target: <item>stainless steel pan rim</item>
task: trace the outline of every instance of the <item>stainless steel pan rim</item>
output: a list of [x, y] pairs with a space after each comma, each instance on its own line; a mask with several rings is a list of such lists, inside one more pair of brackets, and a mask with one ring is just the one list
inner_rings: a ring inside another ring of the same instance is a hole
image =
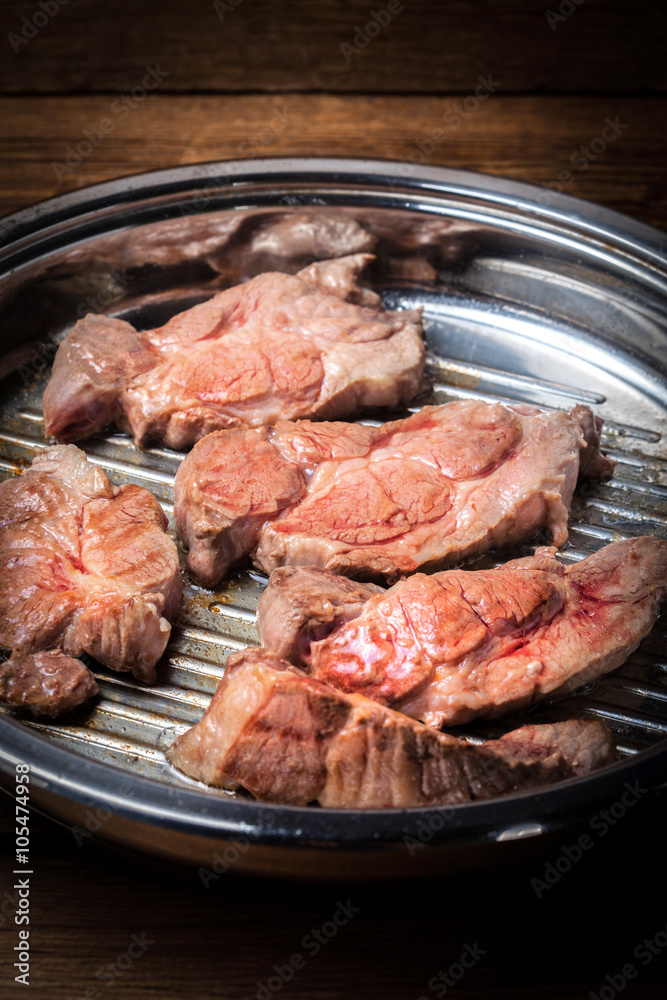
[[[205, 213], [242, 209], [333, 206], [403, 209], [509, 231], [517, 237], [544, 238], [552, 247], [576, 251], [602, 267], [610, 260], [618, 273], [656, 297], [645, 308], [667, 316], [667, 237], [662, 232], [602, 207], [528, 184], [443, 167], [416, 167], [379, 160], [314, 158], [268, 158], [193, 165], [122, 178], [59, 196], [0, 220], [0, 276], [20, 275], [26, 267], [98, 236], [129, 231], [135, 227], [197, 214], [196, 197], [204, 199]], [[64, 748], [12, 718], [0, 717], [0, 770], [7, 781], [19, 759], [30, 764], [36, 790], [87, 808], [101, 807], [144, 826], [194, 833], [213, 840], [245, 833], [256, 843], [296, 847], [336, 846], [345, 849], [404, 848], [404, 837], [415, 835], [431, 817], [442, 816], [443, 810], [422, 809], [345, 811], [266, 805], [206, 790], [162, 782], [124, 771]], [[433, 829], [428, 846], [498, 842], [534, 837], [565, 827], [621, 793], [627, 782], [658, 786], [667, 776], [667, 741], [663, 741], [593, 775], [563, 782], [537, 791], [454, 807], [444, 824]], [[656, 345], [623, 346], [634, 355], [636, 376], [646, 397], [663, 404], [667, 378], [667, 338]], [[516, 323], [521, 323], [521, 309], [516, 310]]]
[[218, 840], [244, 834], [257, 844], [276, 844], [286, 847], [322, 846], [352, 849], [382, 847], [405, 849], [404, 837], [417, 837], [430, 817], [443, 817], [443, 824], [433, 825], [430, 845], [512, 840], [557, 830], [590, 816], [628, 787], [637, 787], [639, 797], [663, 782], [667, 774], [667, 747], [658, 746], [587, 776], [566, 780], [554, 785], [490, 800], [439, 808], [340, 810], [286, 806], [232, 799], [218, 793], [171, 786], [131, 774], [120, 774], [115, 768], [51, 744], [44, 736], [30, 733], [15, 719], [2, 719], [4, 732], [0, 745], [0, 769], [11, 776], [17, 763], [28, 762], [32, 784], [39, 788], [70, 798], [87, 808], [101, 808], [134, 821], [187, 832], [196, 827], [198, 833]]
[[[529, 214], [542, 223], [563, 223], [568, 229], [579, 228], [604, 243], [609, 237], [616, 247], [636, 252], [646, 261], [655, 262], [666, 276], [665, 253], [667, 249], [667, 234], [622, 214], [587, 201], [529, 183], [515, 181], [479, 172], [441, 167], [419, 167], [407, 173], [394, 161], [357, 158], [299, 157], [267, 157], [254, 160], [214, 161], [131, 175], [89, 186], [39, 202], [1, 219], [6, 232], [3, 242], [14, 242], [32, 233], [76, 219], [80, 221], [148, 196], [157, 199], [191, 191], [224, 192], [263, 184], [300, 183], [315, 184], [319, 181], [362, 187], [373, 185], [390, 194], [403, 190], [430, 192], [476, 203], [481, 197], [489, 206]], [[298, 195], [284, 203], [299, 204]], [[309, 204], [305, 193], [301, 204]]]

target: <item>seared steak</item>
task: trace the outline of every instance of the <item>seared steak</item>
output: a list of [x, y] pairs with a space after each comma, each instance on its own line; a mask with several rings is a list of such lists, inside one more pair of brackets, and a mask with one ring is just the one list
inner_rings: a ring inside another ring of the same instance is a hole
[[261, 800], [298, 805], [316, 801], [329, 808], [401, 808], [465, 803], [547, 784], [587, 772], [615, 760], [615, 749], [611, 736], [601, 723], [577, 720], [546, 726], [527, 726], [477, 747], [433, 730], [361, 696], [338, 693], [260, 647], [235, 653], [229, 658], [226, 673], [201, 721], [173, 743], [166, 756], [182, 772], [207, 784], [225, 787], [237, 782]]
[[372, 255], [360, 254], [311, 264], [296, 275], [264, 273], [174, 317], [160, 329], [138, 332], [128, 322], [92, 314], [79, 322], [58, 350], [43, 402], [47, 433], [66, 441], [87, 437], [114, 422], [132, 434], [139, 445], [156, 439], [176, 448], [186, 448], [206, 434], [218, 428], [252, 427], [304, 416], [335, 418], [382, 406], [396, 406], [411, 400], [422, 387], [424, 359], [420, 311], [384, 312], [377, 294], [358, 285], [357, 275]]
[[176, 477], [175, 514], [181, 536], [190, 546], [188, 569], [203, 586], [215, 586], [235, 561], [250, 552], [256, 565], [268, 572], [281, 565], [314, 565], [355, 577], [393, 579], [422, 567], [446, 565], [496, 545], [521, 541], [547, 525], [557, 546], [567, 540], [567, 514], [578, 474], [609, 475], [614, 465], [599, 453], [599, 422], [586, 407], [578, 406], [571, 411], [544, 412], [534, 407], [466, 401], [424, 408], [409, 418], [374, 427], [343, 423], [280, 422], [273, 428], [216, 432], [201, 440], [181, 464]]
[[325, 637], [341, 625], [359, 616], [370, 598], [377, 594], [384, 593], [384, 589], [372, 583], [364, 584], [330, 572], [312, 567], [283, 567], [273, 571], [268, 585], [259, 600], [257, 610], [257, 626], [263, 646], [282, 658], [297, 666], [310, 663], [310, 646], [316, 639]]
[[75, 707], [98, 693], [99, 689], [93, 675], [80, 660], [67, 656], [57, 649], [43, 652], [27, 653], [16, 652], [6, 661], [0, 665], [0, 701], [14, 706], [27, 708], [37, 715], [56, 716]]
[[[614, 543], [567, 569], [555, 559], [553, 547], [539, 548], [534, 556], [509, 562], [499, 569], [473, 572], [454, 570], [428, 575], [419, 573], [354, 608], [354, 619], [342, 624], [317, 620], [317, 610], [338, 598], [338, 577], [325, 571], [296, 569], [285, 579], [285, 570], [275, 570], [260, 601], [259, 629], [262, 643], [312, 670], [313, 675], [341, 691], [361, 693], [385, 705], [391, 705], [433, 727], [462, 724], [477, 716], [494, 717], [526, 706], [543, 696], [569, 692], [620, 666], [653, 626], [660, 601], [667, 597], [667, 541], [644, 537]], [[274, 604], [278, 611], [292, 604], [292, 617], [281, 628], [274, 615]]]
[[[155, 666], [165, 648], [182, 593], [177, 548], [165, 532], [168, 522], [160, 506], [148, 491], [132, 484], [114, 488], [103, 471], [88, 462], [84, 453], [72, 445], [47, 448], [19, 478], [0, 483], [0, 647], [24, 654], [60, 650], [72, 658], [86, 652], [114, 670], [131, 671], [139, 679], [150, 683], [155, 678]], [[65, 658], [51, 658], [50, 663], [71, 669]], [[28, 666], [32, 673], [44, 661], [39, 658]]]

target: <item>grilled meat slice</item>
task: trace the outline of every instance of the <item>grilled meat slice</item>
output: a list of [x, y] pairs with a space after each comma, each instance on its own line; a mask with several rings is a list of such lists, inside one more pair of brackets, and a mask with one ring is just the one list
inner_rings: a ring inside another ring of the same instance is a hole
[[58, 349], [54, 361], [52, 376], [45, 390], [43, 399], [46, 433], [66, 442], [89, 437], [113, 423], [124, 425], [123, 392], [132, 381], [155, 366], [157, 360], [147, 334], [135, 330], [129, 322], [105, 316], [91, 314], [80, 320]]
[[283, 567], [273, 571], [266, 589], [259, 600], [257, 610], [257, 626], [263, 645], [277, 655], [297, 666], [308, 665], [310, 661], [310, 646], [316, 639], [325, 637], [341, 625], [356, 618], [373, 595], [384, 593], [384, 589], [372, 583], [364, 584], [330, 572], [312, 567]]
[[156, 663], [164, 651], [181, 597], [181, 582], [177, 548], [166, 532], [167, 518], [150, 492], [132, 484], [114, 488], [103, 471], [88, 462], [84, 453], [71, 445], [46, 448], [20, 477], [0, 484], [0, 648], [29, 653], [60, 650], [73, 658], [87, 652], [112, 669], [131, 672], [142, 681], [154, 681]]
[[372, 255], [359, 254], [315, 263], [293, 275], [270, 271], [231, 288], [173, 318], [160, 329], [138, 332], [121, 320], [89, 315], [79, 322], [58, 350], [43, 402], [47, 433], [66, 441], [86, 437], [115, 421], [141, 444], [157, 440], [176, 448], [186, 448], [214, 429], [263, 426], [284, 418], [311, 416], [323, 419], [354, 414], [369, 408], [400, 405], [412, 399], [423, 386], [424, 351], [420, 311], [383, 312], [378, 295], [358, 285], [357, 276]]
[[294, 611], [285, 632], [298, 636], [298, 662], [307, 666], [317, 678], [342, 691], [360, 693], [433, 726], [464, 724], [477, 716], [492, 717], [524, 707], [545, 696], [567, 693], [620, 666], [654, 625], [660, 601], [667, 595], [667, 541], [645, 537], [610, 544], [578, 563], [565, 567], [556, 560], [553, 547], [539, 548], [534, 556], [509, 562], [497, 569], [477, 571], [450, 570], [432, 575], [416, 574], [355, 608], [354, 619], [339, 625], [332, 621], [327, 636], [320, 637], [324, 626], [309, 627], [310, 607], [319, 608], [338, 593], [337, 577], [325, 571], [295, 569], [286, 580], [272, 576], [263, 596], [259, 624], [261, 641], [271, 649], [287, 648], [275, 626], [265, 629], [275, 611], [291, 605]]
[[93, 675], [80, 660], [67, 656], [57, 649], [35, 653], [24, 653], [16, 652], [0, 666], [0, 701], [9, 705], [28, 709], [36, 715], [56, 716], [77, 706], [97, 694], [99, 690]]
[[190, 777], [222, 788], [237, 782], [260, 799], [299, 806], [316, 801], [329, 808], [371, 808], [435, 806], [469, 802], [539, 786], [587, 772], [615, 760], [615, 748], [609, 732], [598, 722], [577, 720], [546, 726], [528, 726], [477, 747], [429, 728], [361, 696], [338, 693], [260, 647], [235, 653], [229, 658], [227, 670], [203, 719], [174, 743], [167, 754], [172, 764]]
[[213, 586], [223, 578], [230, 566], [256, 546], [264, 523], [283, 509], [297, 502], [303, 491], [303, 477], [298, 467], [284, 457], [268, 442], [266, 429], [224, 431], [226, 449], [217, 448], [218, 438], [216, 434], [208, 435], [197, 446], [196, 474], [189, 476], [182, 463], [176, 474], [175, 499], [178, 511], [177, 522], [180, 536], [198, 540], [191, 548], [188, 559], [188, 569], [196, 580]]
[[178, 469], [175, 491], [175, 514], [181, 536], [190, 546], [188, 569], [200, 584], [214, 587], [240, 555], [251, 552], [256, 565], [268, 572], [282, 565], [314, 565], [353, 577], [394, 579], [423, 567], [438, 568], [497, 545], [521, 541], [548, 525], [558, 546], [567, 540], [567, 514], [582, 460], [588, 472], [609, 475], [614, 465], [599, 453], [599, 423], [586, 407], [546, 413], [534, 407], [466, 401], [425, 408], [409, 418], [374, 427], [344, 423], [280, 422], [272, 428], [214, 433], [197, 444]]

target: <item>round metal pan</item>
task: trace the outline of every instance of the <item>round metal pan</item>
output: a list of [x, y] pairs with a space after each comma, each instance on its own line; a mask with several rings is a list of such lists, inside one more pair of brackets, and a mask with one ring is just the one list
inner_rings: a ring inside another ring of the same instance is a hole
[[[576, 496], [563, 561], [578, 560], [609, 541], [645, 533], [667, 537], [667, 456], [664, 439], [667, 410], [667, 236], [626, 217], [546, 189], [477, 174], [388, 162], [313, 158], [226, 162], [191, 166], [116, 180], [61, 196], [0, 220], [0, 474], [15, 475], [45, 442], [40, 400], [56, 344], [79, 317], [90, 311], [119, 315], [144, 329], [240, 280], [268, 269], [295, 271], [313, 260], [367, 249], [376, 254], [368, 280], [392, 307], [423, 305], [435, 402], [466, 397], [520, 401], [565, 408], [584, 402], [605, 418], [604, 448], [618, 463], [611, 483], [591, 486]], [[95, 665], [101, 696], [96, 702], [54, 722], [5, 711], [0, 716], [0, 770], [3, 782], [13, 782], [16, 762], [30, 764], [32, 804], [71, 827], [77, 839], [92, 838], [200, 869], [209, 882], [228, 871], [296, 877], [406, 877], [496, 865], [544, 844], [635, 789], [654, 789], [667, 780], [667, 670], [664, 625], [659, 624], [623, 667], [585, 690], [517, 717], [465, 727], [459, 734], [475, 742], [501, 734], [529, 719], [538, 722], [574, 717], [600, 718], [612, 727], [620, 748], [619, 762], [597, 773], [529, 793], [437, 810], [344, 811], [267, 805], [185, 781], [165, 763], [164, 747], [199, 718], [222, 675], [227, 652], [257, 641], [253, 613], [265, 579], [250, 569], [238, 571], [219, 592], [204, 591], [186, 581], [184, 602], [155, 686], [149, 689]], [[83, 443], [88, 454], [118, 482], [136, 482], [152, 490], [171, 517], [173, 475], [182, 456], [163, 448], [136, 449], [123, 434], [109, 433]], [[472, 566], [497, 564], [514, 553], [492, 553]]]

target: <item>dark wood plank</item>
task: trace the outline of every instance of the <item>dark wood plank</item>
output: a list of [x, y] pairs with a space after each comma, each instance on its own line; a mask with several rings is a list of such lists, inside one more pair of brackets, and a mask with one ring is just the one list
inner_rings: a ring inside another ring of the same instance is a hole
[[[529, 181], [559, 185], [559, 174], [568, 171], [562, 189], [667, 228], [667, 193], [663, 130], [666, 102], [660, 98], [505, 97], [501, 92], [480, 103], [477, 110], [461, 117], [456, 109], [463, 107], [460, 98], [297, 95], [213, 97], [152, 95], [129, 112], [111, 96], [23, 98], [0, 99], [0, 115], [4, 123], [0, 139], [0, 213], [6, 213], [57, 193], [116, 176], [186, 163], [260, 155], [344, 155], [390, 158], [473, 169]], [[584, 155], [579, 150], [601, 135], [608, 117], [624, 126], [603, 152]], [[94, 147], [84, 139], [86, 132], [96, 140], [103, 118], [114, 128]], [[433, 143], [432, 130], [441, 128], [447, 133], [444, 141]], [[76, 146], [82, 142], [84, 155], [77, 164]], [[67, 166], [68, 148], [74, 152]]]
[[622, 0], [447, 0], [377, 0], [296, 0], [292, 4], [258, 0], [220, 0], [189, 4], [160, 0], [117, 0], [112, 4], [96, 0], [28, 0], [7, 0], [0, 6], [0, 32], [5, 50], [0, 65], [0, 92], [127, 90], [140, 85], [148, 64], [165, 72], [164, 90], [260, 91], [471, 92], [479, 75], [494, 74], [508, 92], [621, 92], [665, 90], [666, 80], [663, 40], [667, 24], [665, 4], [639, 0], [630, 6]]
[[[633, 955], [635, 948], [665, 930], [664, 878], [659, 861], [662, 850], [662, 805], [644, 800], [539, 898], [530, 882], [562, 855], [558, 848], [512, 869], [458, 882], [436, 881], [395, 886], [325, 885], [310, 887], [236, 879], [228, 872], [206, 890], [194, 870], [181, 876], [138, 858], [127, 859], [83, 847], [71, 856], [35, 857], [31, 887], [31, 946], [33, 950], [30, 993], [12, 981], [16, 928], [10, 919], [0, 920], [0, 988], [3, 998], [25, 995], [43, 1000], [101, 1000], [115, 990], [126, 1000], [193, 1000], [263, 998], [278, 996], [279, 1000], [434, 1000], [439, 994], [428, 984], [458, 962], [467, 945], [478, 957], [455, 986], [447, 989], [447, 1000], [571, 1000], [597, 994], [627, 961], [635, 964], [638, 974], [622, 993], [623, 998], [663, 999], [666, 950], [646, 964]], [[348, 901], [356, 912], [316, 951], [313, 936]], [[10, 856], [0, 858], [0, 901], [13, 892]], [[304, 961], [292, 978], [275, 979], [296, 954]], [[133, 962], [124, 958], [136, 935]]]

